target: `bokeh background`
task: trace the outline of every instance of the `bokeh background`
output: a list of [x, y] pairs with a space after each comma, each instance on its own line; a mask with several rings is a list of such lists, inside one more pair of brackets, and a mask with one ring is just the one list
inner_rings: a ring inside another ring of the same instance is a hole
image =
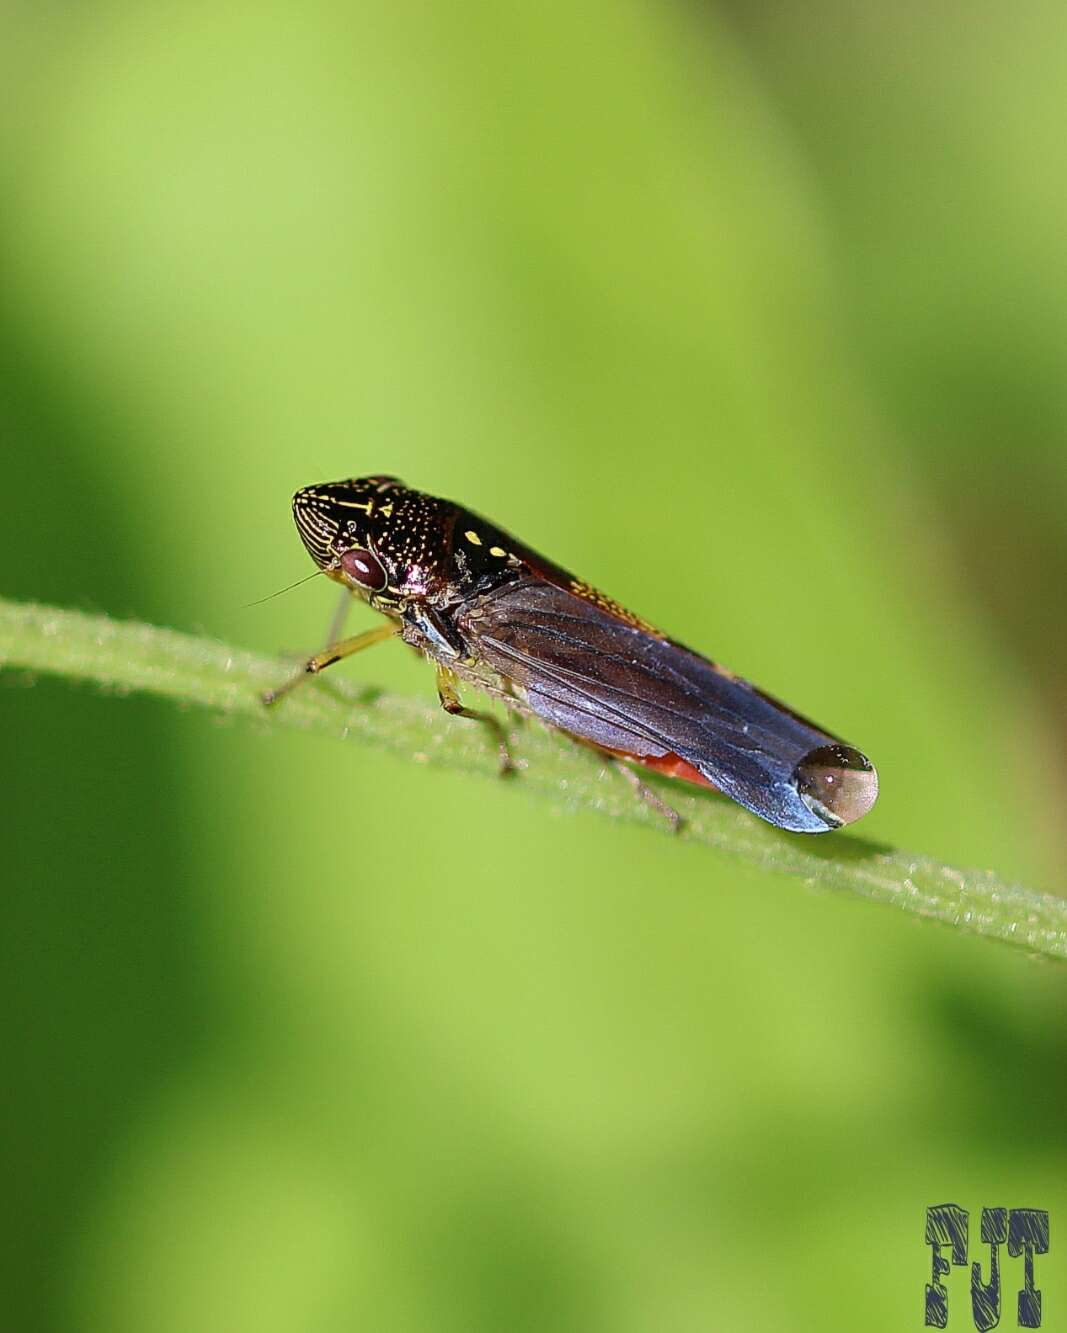
[[[146, 619], [281, 653], [318, 644], [333, 600], [317, 582], [253, 609], [245, 605], [308, 572], [287, 505], [299, 484], [380, 470], [461, 500], [863, 746], [878, 761], [884, 792], [864, 834], [1056, 890], [1065, 887], [1067, 349], [1067, 36], [1061, 4], [935, 6], [596, 0], [580, 5], [14, 3], [0, 27], [2, 584], [5, 594]], [[1053, 1251], [1039, 1268], [1048, 1328], [1067, 1328], [1059, 1224], [1067, 1214], [1067, 977], [1050, 964], [766, 875], [644, 831], [553, 812], [515, 791], [316, 738], [221, 725], [198, 712], [7, 676], [3, 688], [3, 1322], [20, 1333], [227, 1330], [897, 1330], [922, 1326], [925, 1205], [1049, 1208]], [[389, 645], [349, 669], [380, 684], [430, 694], [431, 676]], [[953, 1320], [969, 1327], [965, 1273], [953, 1272]], [[1013, 1324], [1014, 1260], [1005, 1265], [1005, 1326]]]

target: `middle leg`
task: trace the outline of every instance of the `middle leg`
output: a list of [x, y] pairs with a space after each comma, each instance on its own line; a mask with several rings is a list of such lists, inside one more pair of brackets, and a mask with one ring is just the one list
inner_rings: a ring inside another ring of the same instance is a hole
[[500, 772], [502, 776], [514, 772], [516, 767], [511, 755], [504, 726], [496, 716], [490, 713], [466, 707], [462, 702], [459, 691], [459, 680], [455, 673], [446, 666], [437, 664], [437, 686], [440, 703], [447, 713], [480, 722], [490, 728], [496, 737], [500, 759]]

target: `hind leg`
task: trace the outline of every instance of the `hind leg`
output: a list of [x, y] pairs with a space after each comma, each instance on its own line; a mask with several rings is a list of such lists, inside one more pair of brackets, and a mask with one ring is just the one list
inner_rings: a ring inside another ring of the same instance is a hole
[[677, 834], [685, 824], [682, 816], [672, 807], [660, 798], [658, 794], [642, 780], [632, 768], [618, 756], [608, 755], [609, 762], [624, 776], [640, 799], [668, 821], [673, 832]]

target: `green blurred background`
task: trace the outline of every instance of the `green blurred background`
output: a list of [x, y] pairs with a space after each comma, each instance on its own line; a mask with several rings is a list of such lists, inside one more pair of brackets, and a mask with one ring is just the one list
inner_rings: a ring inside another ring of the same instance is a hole
[[[165, 623], [278, 653], [317, 645], [334, 601], [318, 583], [252, 609], [245, 605], [309, 571], [288, 510], [298, 485], [379, 470], [463, 501], [864, 747], [878, 762], [884, 792], [864, 834], [1054, 889], [1065, 885], [1067, 766], [1065, 456], [1067, 26], [1061, 5], [857, 6], [622, 0], [536, 6], [313, 3], [9, 5], [2, 20], [0, 412], [7, 503], [1, 533], [4, 593]], [[4, 1325], [21, 1331], [234, 1330], [896, 1330], [922, 1327], [926, 1204], [1029, 1206], [1052, 1212], [1052, 1254], [1037, 1266], [1049, 1328], [1067, 1328], [1059, 1227], [1067, 1200], [1067, 976], [1052, 966], [591, 817], [557, 815], [513, 790], [315, 738], [230, 726], [153, 702], [3, 677], [3, 715]], [[431, 674], [390, 645], [350, 666], [363, 679], [431, 695]], [[965, 1273], [951, 1276], [953, 1321], [969, 1328]], [[1019, 1261], [1005, 1261], [1005, 1326], [1013, 1326]]]

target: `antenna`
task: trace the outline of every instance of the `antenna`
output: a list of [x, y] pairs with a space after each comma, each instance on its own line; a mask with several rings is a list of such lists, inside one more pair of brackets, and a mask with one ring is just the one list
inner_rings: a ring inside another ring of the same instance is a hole
[[262, 604], [298, 587], [319, 575], [327, 572], [327, 569], [320, 568], [310, 574], [279, 590], [245, 605], [240, 609], [248, 609]]

